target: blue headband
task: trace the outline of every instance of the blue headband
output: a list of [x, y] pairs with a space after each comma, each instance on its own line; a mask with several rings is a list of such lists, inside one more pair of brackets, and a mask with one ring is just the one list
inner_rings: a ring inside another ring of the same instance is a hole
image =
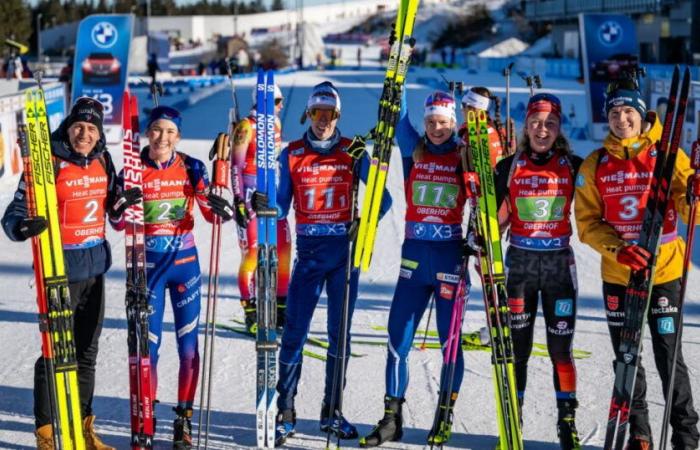
[[175, 109], [171, 107], [165, 106], [158, 106], [151, 111], [148, 122], [148, 128], [156, 121], [162, 119], [168, 120], [174, 123], [179, 131], [181, 130], [181, 126], [182, 120], [180, 113]]

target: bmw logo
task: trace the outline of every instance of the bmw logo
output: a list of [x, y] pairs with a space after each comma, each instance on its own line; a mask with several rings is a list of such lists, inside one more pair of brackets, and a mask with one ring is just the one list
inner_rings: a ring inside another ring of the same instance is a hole
[[598, 37], [601, 43], [606, 46], [611, 47], [617, 45], [621, 41], [623, 34], [622, 28], [618, 22], [611, 20], [609, 20], [600, 25], [598, 32]]
[[110, 22], [99, 22], [92, 28], [91, 35], [92, 40], [95, 45], [101, 48], [110, 48], [117, 42], [118, 36], [118, 31]]
[[420, 237], [424, 235], [426, 231], [425, 226], [422, 224], [419, 223], [415, 225], [414, 230], [415, 233], [417, 237]]

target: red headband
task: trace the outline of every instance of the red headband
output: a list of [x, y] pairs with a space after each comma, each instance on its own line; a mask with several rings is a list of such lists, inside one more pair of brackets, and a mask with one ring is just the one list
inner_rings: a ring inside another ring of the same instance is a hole
[[526, 115], [526, 120], [531, 115], [535, 113], [544, 112], [549, 112], [556, 116], [559, 119], [561, 119], [561, 109], [560, 105], [550, 101], [542, 99], [544, 100], [534, 101], [536, 102], [529, 102]]

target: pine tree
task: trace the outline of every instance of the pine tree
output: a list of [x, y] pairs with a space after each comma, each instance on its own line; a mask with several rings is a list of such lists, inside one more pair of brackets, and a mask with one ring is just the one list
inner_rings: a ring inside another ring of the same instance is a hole
[[284, 5], [283, 0], [273, 0], [272, 7], [271, 5], [271, 10], [276, 11], [282, 10], [284, 9]]
[[32, 34], [32, 26], [29, 5], [23, 0], [2, 0], [0, 3], [0, 43], [4, 43], [5, 39], [9, 38], [23, 44], [27, 45]]

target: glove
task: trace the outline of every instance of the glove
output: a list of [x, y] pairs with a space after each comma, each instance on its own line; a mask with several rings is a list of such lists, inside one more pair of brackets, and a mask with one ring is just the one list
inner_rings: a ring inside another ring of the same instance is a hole
[[234, 197], [234, 210], [235, 214], [234, 218], [237, 225], [242, 228], [246, 228], [250, 220], [250, 215], [245, 203], [243, 199], [239, 197]]
[[141, 189], [137, 187], [135, 187], [122, 192], [117, 196], [113, 205], [109, 210], [109, 217], [115, 220], [122, 216], [125, 210], [129, 207], [139, 202], [143, 197]]
[[484, 243], [483, 238], [477, 234], [472, 231], [469, 231], [466, 238], [463, 242], [463, 254], [468, 257], [471, 256], [480, 256], [483, 251]]
[[462, 173], [465, 190], [465, 194], [467, 198], [478, 198], [480, 194], [480, 180], [478, 172], [468, 172], [466, 171]]
[[272, 208], [268, 206], [269, 200], [267, 194], [257, 191], [255, 191], [252, 196], [251, 201], [251, 206], [258, 216], [265, 217], [277, 217], [277, 212], [276, 208]]
[[687, 181], [686, 196], [686, 201], [689, 205], [696, 201], [700, 198], [700, 175], [696, 176], [697, 175], [693, 174], [688, 177]]
[[635, 244], [627, 245], [620, 248], [617, 253], [617, 261], [621, 264], [626, 265], [634, 271], [642, 270], [648, 266], [651, 255], [647, 250]]
[[225, 221], [227, 221], [233, 218], [235, 213], [233, 207], [227, 200], [220, 196], [212, 192], [210, 192], [207, 196], [208, 203], [210, 207], [212, 212], [220, 217]]
[[22, 219], [17, 226], [15, 232], [17, 235], [21, 236], [25, 239], [33, 237], [38, 235], [45, 230], [48, 226], [48, 222], [43, 216], [37, 216], [33, 217]]
[[359, 135], [355, 135], [352, 141], [349, 145], [347, 149], [347, 153], [355, 160], [360, 159], [365, 152], [366, 148], [365, 139], [364, 137]]

